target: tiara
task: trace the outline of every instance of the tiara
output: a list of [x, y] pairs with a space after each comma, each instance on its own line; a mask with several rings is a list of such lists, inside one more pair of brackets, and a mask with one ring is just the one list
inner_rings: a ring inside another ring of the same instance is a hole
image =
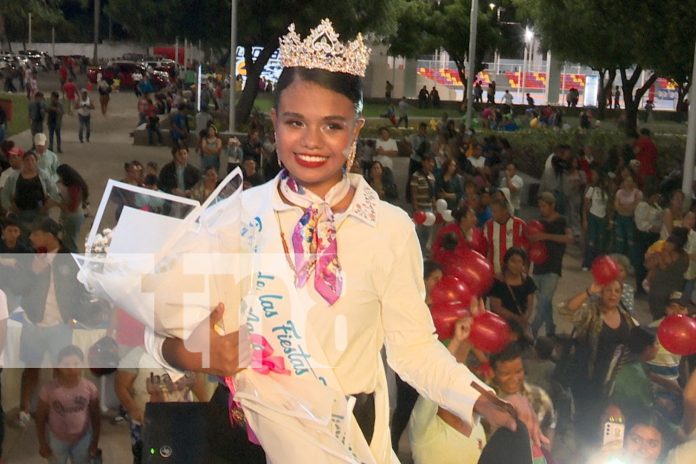
[[370, 49], [365, 46], [362, 35], [358, 34], [355, 40], [344, 44], [340, 42], [338, 33], [336, 33], [329, 19], [323, 19], [319, 26], [311, 30], [309, 35], [302, 41], [300, 37], [295, 31], [294, 23], [289, 26], [289, 33], [280, 39], [280, 54], [283, 67], [302, 67], [312, 69], [322, 69], [332, 72], [340, 72], [364, 77], [366, 68], [369, 62]]

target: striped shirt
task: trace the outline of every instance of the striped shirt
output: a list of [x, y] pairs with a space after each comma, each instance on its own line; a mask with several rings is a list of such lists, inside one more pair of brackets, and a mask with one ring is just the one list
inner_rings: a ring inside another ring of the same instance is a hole
[[502, 273], [503, 259], [507, 250], [513, 247], [521, 247], [526, 249], [527, 244], [526, 233], [526, 223], [521, 219], [517, 217], [511, 216], [505, 224], [501, 224], [492, 219], [488, 220], [484, 227], [484, 234], [488, 244], [488, 259], [494, 266], [495, 274]]

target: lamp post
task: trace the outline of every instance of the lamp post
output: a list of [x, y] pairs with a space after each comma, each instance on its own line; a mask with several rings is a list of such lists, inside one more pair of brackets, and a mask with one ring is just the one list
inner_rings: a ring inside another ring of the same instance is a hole
[[231, 24], [230, 29], [231, 33], [230, 42], [230, 79], [229, 102], [228, 132], [233, 133], [236, 126], [235, 101], [236, 69], [237, 28], [237, 6], [238, 0], [231, 0]]
[[473, 99], [473, 90], [474, 80], [476, 75], [475, 70], [476, 40], [477, 32], [478, 6], [478, 0], [472, 0], [470, 16], [470, 32], [469, 41], [467, 78], [466, 97], [467, 106], [466, 119], [466, 126], [467, 130], [472, 130]]
[[[687, 139], [683, 170], [683, 176], [682, 191], [684, 192], [687, 204], [690, 206], [692, 202], [692, 196], [694, 176], [694, 164], [696, 156], [696, 86], [691, 85], [690, 92], [689, 105]], [[692, 68], [692, 83], [696, 78], [696, 59]], [[696, 46], [695, 44], [694, 56], [696, 57]]]
[[534, 37], [533, 31], [527, 27], [525, 27], [525, 46], [523, 58], [522, 71], [519, 84], [520, 86], [519, 88], [522, 94], [522, 103], [525, 104], [524, 88], [526, 84], [526, 77], [527, 69], [531, 60], [532, 50], [532, 45]]

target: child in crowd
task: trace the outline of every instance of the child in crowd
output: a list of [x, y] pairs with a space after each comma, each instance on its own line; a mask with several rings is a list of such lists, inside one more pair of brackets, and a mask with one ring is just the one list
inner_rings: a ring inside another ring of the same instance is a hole
[[36, 416], [36, 425], [41, 456], [53, 463], [67, 463], [68, 456], [72, 464], [88, 464], [91, 458], [96, 458], [100, 453], [98, 447], [100, 432], [100, 420], [99, 397], [97, 386], [82, 377], [84, 358], [82, 351], [74, 345], [69, 345], [61, 350], [58, 355], [58, 363], [53, 380], [41, 389]]
[[[682, 389], [678, 381], [680, 374], [681, 357], [666, 350], [658, 340], [656, 343], [658, 348], [655, 358], [647, 363], [650, 378], [653, 383], [656, 397], [656, 403], [669, 419], [678, 418], [681, 401]], [[670, 296], [669, 302], [665, 309], [666, 316], [675, 315], [688, 315], [687, 303], [687, 297], [680, 292], [673, 292]], [[657, 329], [665, 318], [661, 318], [650, 324], [651, 328]]]
[[[161, 198], [149, 195], [141, 194], [135, 194], [135, 207], [142, 210], [154, 212], [161, 212], [166, 200]], [[158, 177], [153, 174], [149, 174], [144, 178], [143, 187], [154, 191], [159, 191], [158, 186]]]
[[158, 163], [154, 162], [155, 161], [151, 161], [146, 164], [145, 175], [146, 176], [151, 175], [158, 176], [159, 174], [159, 168]]

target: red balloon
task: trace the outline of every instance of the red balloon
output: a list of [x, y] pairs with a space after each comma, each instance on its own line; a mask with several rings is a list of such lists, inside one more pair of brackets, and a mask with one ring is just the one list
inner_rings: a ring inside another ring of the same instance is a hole
[[670, 315], [665, 317], [660, 324], [657, 332], [657, 336], [662, 346], [668, 351], [675, 354], [685, 356], [696, 354], [696, 320], [691, 317], [683, 315]]
[[538, 220], [533, 220], [527, 223], [527, 233], [528, 235], [532, 235], [537, 233], [541, 233], [545, 231], [545, 228], [543, 224]]
[[508, 344], [510, 340], [510, 328], [506, 321], [496, 314], [489, 311], [486, 312], [474, 318], [469, 338], [469, 342], [476, 348], [487, 353], [495, 354], [503, 350]]
[[591, 271], [596, 283], [602, 286], [606, 285], [618, 278], [620, 274], [620, 270], [616, 262], [611, 257], [604, 255], [606, 256], [601, 256], [595, 259], [592, 265]]
[[423, 210], [418, 210], [413, 213], [413, 220], [416, 224], [420, 225], [424, 223], [426, 219], [426, 214]]
[[432, 289], [430, 296], [433, 303], [440, 303], [461, 302], [467, 307], [469, 306], [473, 294], [467, 285], [459, 279], [451, 275], [443, 276]]
[[541, 264], [545, 263], [548, 259], [548, 250], [546, 246], [542, 241], [532, 243], [529, 247], [529, 257], [531, 262], [535, 264]]
[[435, 214], [436, 218], [435, 224], [436, 224], [440, 225], [445, 223], [445, 221], [441, 213], [438, 212]]
[[480, 254], [472, 250], [463, 248], [456, 250], [458, 259], [452, 260], [445, 265], [444, 270], [446, 275], [451, 275], [463, 281], [472, 292], [474, 296], [482, 296], [486, 294], [491, 287], [493, 283], [494, 276], [492, 267], [488, 260]]
[[430, 308], [432, 317], [439, 339], [444, 340], [451, 339], [454, 333], [455, 322], [459, 319], [471, 315], [464, 304], [455, 300], [454, 302], [442, 303], [433, 303]]

